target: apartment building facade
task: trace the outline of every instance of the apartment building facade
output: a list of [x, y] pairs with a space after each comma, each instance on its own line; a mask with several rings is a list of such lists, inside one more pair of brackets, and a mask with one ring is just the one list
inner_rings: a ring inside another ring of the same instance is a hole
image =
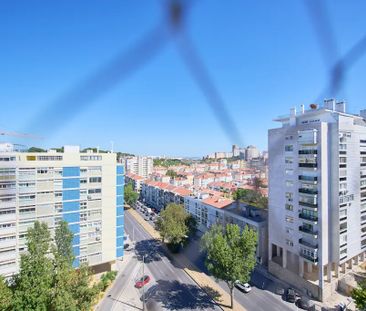
[[132, 157], [128, 157], [124, 159], [126, 173], [131, 173], [140, 176], [144, 178], [148, 178], [153, 172], [153, 160], [151, 157], [139, 156], [136, 156]]
[[320, 300], [326, 299], [337, 287], [339, 279], [356, 264], [363, 260], [366, 248], [366, 117], [364, 110], [358, 115], [346, 113], [346, 103], [333, 100], [325, 100], [323, 108], [313, 105], [306, 112], [303, 105], [298, 113], [292, 108], [290, 115], [275, 119], [282, 123], [282, 127], [269, 130], [268, 144], [269, 148], [269, 271], [300, 289], [304, 289], [310, 295]]
[[226, 226], [226, 224], [237, 224], [242, 230], [246, 226], [256, 231], [258, 235], [258, 239], [256, 255], [258, 263], [266, 265], [268, 257], [268, 241], [267, 218], [267, 211], [243, 203], [237, 202], [227, 198], [217, 196], [213, 196], [207, 193], [203, 192], [193, 196], [186, 196], [184, 199], [184, 204], [185, 210], [195, 218], [198, 226], [198, 230], [204, 233], [214, 224], [221, 224], [222, 226]]
[[51, 231], [51, 236], [54, 236], [54, 229], [61, 220], [67, 221], [74, 236], [72, 243], [75, 257], [74, 267], [78, 267], [82, 263], [86, 262], [97, 270], [109, 270], [116, 260], [123, 257], [124, 216], [123, 201], [124, 174], [122, 165], [117, 165], [116, 154], [112, 153], [80, 153], [79, 147], [65, 145], [63, 153], [53, 151], [38, 153], [18, 152], [10, 148], [0, 150], [0, 274], [7, 277], [19, 272], [20, 256], [26, 249], [26, 237], [27, 229], [32, 226], [36, 220], [46, 223]]

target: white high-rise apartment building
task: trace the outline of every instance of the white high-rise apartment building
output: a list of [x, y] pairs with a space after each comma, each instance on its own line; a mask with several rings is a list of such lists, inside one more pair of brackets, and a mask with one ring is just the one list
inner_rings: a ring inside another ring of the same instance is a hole
[[70, 230], [74, 233], [73, 248], [75, 257], [74, 266], [78, 267], [80, 263], [86, 262], [97, 271], [109, 269], [116, 259], [123, 256], [124, 215], [123, 202], [123, 192], [124, 178], [122, 165], [117, 165], [116, 154], [112, 153], [80, 153], [79, 147], [65, 146], [64, 152], [49, 151], [37, 153], [16, 151], [8, 144], [0, 145], [0, 275], [7, 277], [19, 272], [20, 254], [26, 250], [26, 237], [27, 229], [32, 226], [36, 220], [46, 223], [51, 230], [52, 236], [59, 221], [64, 220], [68, 222]]
[[338, 281], [353, 265], [363, 261], [366, 247], [366, 112], [361, 110], [360, 116], [346, 113], [346, 103], [333, 100], [325, 100], [323, 108], [312, 104], [306, 112], [303, 105], [299, 114], [292, 108], [290, 115], [275, 119], [282, 123], [282, 127], [269, 130], [269, 271], [320, 300], [327, 298], [337, 286]]
[[125, 158], [125, 163], [126, 173], [130, 173], [135, 174], [142, 177], [147, 178], [152, 174], [153, 170], [153, 160], [151, 157], [139, 156], [133, 156], [135, 157], [131, 157]]

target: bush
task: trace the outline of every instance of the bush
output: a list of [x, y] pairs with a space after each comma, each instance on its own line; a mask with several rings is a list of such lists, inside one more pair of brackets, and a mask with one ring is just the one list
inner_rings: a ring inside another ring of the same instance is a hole
[[98, 286], [99, 286], [100, 290], [105, 291], [110, 284], [114, 281], [117, 275], [117, 271], [109, 271], [107, 272], [101, 276], [101, 278], [100, 282]]

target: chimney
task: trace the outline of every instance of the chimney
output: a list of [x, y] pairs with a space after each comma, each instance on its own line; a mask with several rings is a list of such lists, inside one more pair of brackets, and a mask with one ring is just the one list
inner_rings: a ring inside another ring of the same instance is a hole
[[335, 104], [335, 99], [325, 99], [324, 102], [324, 108], [334, 111], [335, 109], [336, 102]]
[[344, 113], [346, 112], [346, 102], [344, 101], [342, 101], [335, 104], [335, 108], [336, 106], [335, 110], [339, 112]]

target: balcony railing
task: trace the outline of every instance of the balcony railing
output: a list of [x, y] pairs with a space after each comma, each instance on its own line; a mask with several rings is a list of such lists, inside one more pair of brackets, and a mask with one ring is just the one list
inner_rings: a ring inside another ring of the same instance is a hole
[[319, 206], [315, 203], [311, 203], [300, 201], [299, 200], [299, 205], [300, 205], [312, 208], [316, 208]]
[[317, 168], [317, 163], [299, 163], [299, 167], [308, 168]]
[[301, 231], [301, 232], [309, 234], [315, 237], [317, 237], [318, 233], [319, 232], [315, 231], [303, 226], [299, 226], [299, 231]]
[[301, 252], [300, 251], [300, 256], [309, 261], [313, 263], [317, 263], [318, 261], [318, 257], [313, 257], [305, 254]]
[[299, 180], [306, 181], [316, 182], [317, 180], [317, 176], [311, 176], [299, 175], [298, 178]]
[[299, 213], [299, 218], [311, 221], [316, 222], [318, 221], [318, 217], [317, 216], [301, 213]]
[[299, 241], [300, 244], [305, 246], [309, 248], [316, 249], [318, 248], [318, 244], [314, 244], [306, 241], [304, 239], [300, 238]]
[[318, 193], [318, 191], [314, 189], [300, 188], [299, 187], [299, 192], [302, 193], [306, 194], [317, 195]]
[[299, 149], [298, 154], [317, 154], [317, 150], [311, 150], [313, 149], [308, 150], [306, 149], [304, 150], [300, 150]]

